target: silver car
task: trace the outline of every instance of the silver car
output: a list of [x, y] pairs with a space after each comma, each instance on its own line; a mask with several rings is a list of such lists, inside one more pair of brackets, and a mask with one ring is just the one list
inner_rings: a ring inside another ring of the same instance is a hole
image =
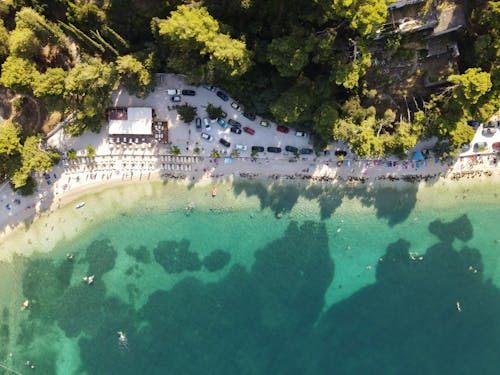
[[211, 140], [212, 142], [213, 138], [210, 134], [203, 132], [201, 134], [201, 138], [210, 142]]

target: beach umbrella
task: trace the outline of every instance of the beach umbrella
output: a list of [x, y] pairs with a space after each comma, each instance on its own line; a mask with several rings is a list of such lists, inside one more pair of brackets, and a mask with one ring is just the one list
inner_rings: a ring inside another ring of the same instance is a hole
[[413, 162], [414, 161], [421, 161], [425, 160], [424, 156], [421, 151], [415, 151], [412, 157]]

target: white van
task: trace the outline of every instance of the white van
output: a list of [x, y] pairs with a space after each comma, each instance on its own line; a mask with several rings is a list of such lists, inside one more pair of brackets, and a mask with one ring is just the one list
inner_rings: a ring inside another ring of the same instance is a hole
[[167, 94], [171, 96], [176, 95], [181, 95], [182, 93], [181, 89], [167, 89]]

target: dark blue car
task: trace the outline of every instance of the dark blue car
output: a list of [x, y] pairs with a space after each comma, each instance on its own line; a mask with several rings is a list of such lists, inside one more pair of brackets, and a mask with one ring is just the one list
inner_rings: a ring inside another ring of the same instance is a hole
[[225, 93], [219, 90], [219, 91], [216, 92], [216, 95], [224, 101], [228, 101], [229, 100], [229, 96]]

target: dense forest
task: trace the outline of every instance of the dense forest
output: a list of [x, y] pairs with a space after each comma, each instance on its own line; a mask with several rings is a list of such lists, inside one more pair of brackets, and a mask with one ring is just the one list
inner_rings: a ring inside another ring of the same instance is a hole
[[[359, 157], [379, 157], [389, 154], [402, 155], [422, 137], [439, 136], [442, 155], [453, 155], [463, 143], [469, 142], [474, 132], [466, 120], [487, 121], [498, 108], [500, 98], [500, 2], [495, 0], [437, 1], [439, 11], [457, 3], [465, 14], [466, 26], [456, 35], [461, 52], [458, 62], [458, 71], [440, 74], [441, 84], [428, 89], [417, 85], [416, 77], [423, 77], [421, 68], [415, 69], [408, 78], [398, 80], [395, 71], [381, 63], [385, 57], [399, 66], [415, 57], [415, 45], [421, 37], [415, 33], [382, 32], [391, 18], [386, 0], [206, 0], [189, 2], [177, 0], [5, 0], [0, 3], [0, 88], [2, 117], [8, 120], [0, 126], [0, 178], [9, 178], [15, 188], [30, 186], [31, 172], [45, 170], [58, 159], [57, 152], [41, 147], [42, 136], [52, 129], [60, 120], [72, 115], [73, 119], [67, 128], [74, 135], [100, 130], [105, 108], [109, 105], [111, 91], [120, 84], [137, 96], [146, 96], [153, 89], [155, 72], [173, 72], [185, 74], [191, 84], [211, 83], [224, 89], [244, 105], [245, 110], [312, 133], [317, 150], [321, 150], [333, 139], [345, 141]], [[420, 1], [416, 14], [428, 14], [433, 1]]]

